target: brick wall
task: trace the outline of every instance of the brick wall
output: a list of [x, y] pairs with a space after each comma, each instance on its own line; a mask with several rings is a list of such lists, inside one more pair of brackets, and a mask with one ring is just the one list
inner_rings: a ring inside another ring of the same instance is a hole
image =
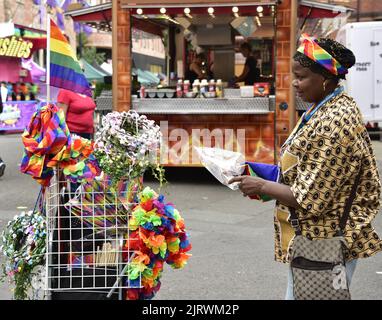
[[117, 11], [117, 22], [118, 26], [116, 35], [113, 39], [113, 48], [117, 48], [117, 88], [113, 93], [117, 94], [117, 99], [114, 99], [114, 110], [121, 111], [126, 111], [130, 109], [131, 103], [131, 96], [130, 92], [131, 88], [131, 63], [132, 59], [131, 54], [131, 26], [130, 17], [131, 19], [130, 10], [122, 9], [118, 0], [114, 2], [118, 2]]
[[284, 0], [281, 4], [277, 6], [276, 38], [276, 45], [277, 43], [276, 54], [276, 145], [277, 149], [276, 152], [278, 155], [278, 147], [287, 139], [289, 132], [294, 128], [290, 128], [289, 119], [290, 106], [287, 110], [283, 111], [279, 109], [279, 103], [286, 102], [289, 106], [291, 102], [290, 91], [290, 85], [291, 79], [290, 68], [291, 64], [290, 43], [291, 21], [291, 12], [290, 8], [291, 4], [291, 0]]
[[34, 25], [38, 19], [37, 18], [37, 10], [38, 12], [37, 6], [33, 5], [33, 0], [18, 1], [17, 3], [15, 0], [0, 0], [0, 22], [8, 22], [11, 18], [14, 23], [23, 25], [25, 26]]

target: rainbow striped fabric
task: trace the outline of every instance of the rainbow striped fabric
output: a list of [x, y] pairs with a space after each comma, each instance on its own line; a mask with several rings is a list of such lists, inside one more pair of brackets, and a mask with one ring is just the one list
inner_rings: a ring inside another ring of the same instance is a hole
[[33, 115], [28, 126], [25, 130], [22, 136], [22, 140], [24, 145], [24, 153], [20, 168], [21, 172], [31, 175], [37, 182], [44, 186], [48, 186], [53, 173], [53, 167], [57, 164], [57, 160], [70, 160], [71, 139], [69, 130], [65, 122], [65, 117], [62, 110], [52, 104], [42, 107], [37, 111]]
[[62, 110], [55, 105], [49, 104], [50, 105], [41, 106], [33, 115], [28, 126], [21, 137], [24, 145], [24, 152], [20, 168], [21, 172], [31, 175], [34, 179], [44, 187], [48, 186], [53, 175], [53, 168], [60, 167], [68, 180], [75, 183], [86, 181], [93, 181], [95, 177], [101, 174], [98, 164], [93, 154], [93, 142], [76, 135], [71, 135], [65, 121], [65, 116]]
[[88, 82], [81, 68], [76, 56], [71, 47], [68, 41], [51, 18], [50, 20], [50, 85], [56, 87], [66, 89], [77, 93], [84, 94], [90, 97], [92, 96], [92, 92]]
[[305, 55], [309, 58], [322, 66], [326, 69], [331, 73], [335, 75], [343, 74], [347, 74], [348, 72], [347, 68], [343, 67], [340, 63], [325, 50], [318, 45], [314, 38], [310, 37], [306, 34], [302, 34], [300, 40], [301, 44], [297, 51]]

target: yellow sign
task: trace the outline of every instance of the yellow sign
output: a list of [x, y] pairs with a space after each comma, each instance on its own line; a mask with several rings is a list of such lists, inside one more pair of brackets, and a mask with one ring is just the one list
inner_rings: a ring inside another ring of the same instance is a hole
[[0, 56], [14, 57], [21, 58], [29, 58], [31, 54], [31, 50], [33, 47], [33, 43], [26, 41], [22, 39], [18, 39], [14, 36], [11, 38], [1, 38], [0, 41]]

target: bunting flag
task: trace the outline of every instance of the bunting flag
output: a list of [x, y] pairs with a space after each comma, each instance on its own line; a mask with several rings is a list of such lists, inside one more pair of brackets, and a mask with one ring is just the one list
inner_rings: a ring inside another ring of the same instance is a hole
[[84, 74], [73, 50], [68, 41], [51, 18], [50, 21], [50, 85], [56, 87], [66, 89], [77, 93], [84, 94], [90, 97], [92, 96], [92, 92], [88, 82]]

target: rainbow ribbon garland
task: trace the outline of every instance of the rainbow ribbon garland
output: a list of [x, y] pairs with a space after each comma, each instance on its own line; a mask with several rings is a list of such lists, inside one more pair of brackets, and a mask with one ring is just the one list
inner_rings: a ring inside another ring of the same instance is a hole
[[65, 160], [70, 158], [70, 150], [71, 140], [70, 133], [65, 121], [64, 113], [55, 105], [50, 104], [42, 107], [34, 113], [28, 126], [22, 136], [22, 140], [25, 147], [20, 169], [24, 173], [30, 175], [43, 186], [48, 186], [53, 174], [53, 166], [57, 163], [57, 159]]
[[322, 66], [334, 75], [347, 74], [348, 72], [347, 68], [343, 67], [340, 63], [325, 50], [321, 47], [317, 43], [314, 38], [310, 37], [306, 34], [302, 34], [300, 40], [301, 44], [297, 51], [305, 55], [312, 60]]
[[63, 111], [53, 104], [49, 104], [40, 108], [34, 113], [28, 126], [22, 135], [22, 139], [24, 146], [24, 154], [22, 159], [20, 168], [21, 172], [31, 175], [34, 179], [44, 187], [48, 186], [53, 175], [53, 168], [57, 166], [64, 169], [64, 173], [69, 180], [73, 182], [90, 181], [96, 176], [100, 175], [101, 171], [95, 158], [92, 154], [93, 150], [93, 144], [91, 141], [78, 136], [71, 136], [65, 121], [65, 117]]

